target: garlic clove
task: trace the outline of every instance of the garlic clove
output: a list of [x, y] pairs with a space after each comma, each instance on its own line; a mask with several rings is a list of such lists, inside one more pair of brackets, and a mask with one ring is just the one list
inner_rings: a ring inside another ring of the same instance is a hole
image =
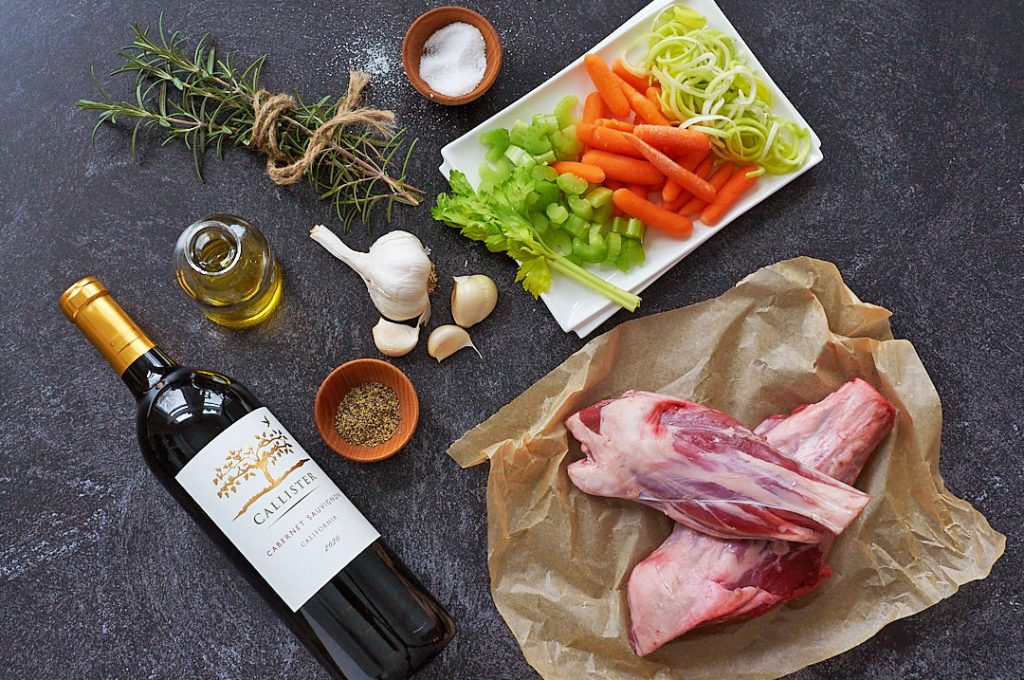
[[451, 311], [456, 324], [465, 328], [470, 327], [488, 317], [496, 306], [498, 294], [497, 288], [493, 280], [485, 275], [478, 275], [454, 277], [455, 285], [453, 289], [451, 300]]
[[403, 356], [412, 351], [418, 342], [419, 332], [419, 325], [415, 326], [392, 322], [382, 317], [373, 328], [372, 333], [375, 344], [379, 351], [386, 356], [395, 357]]
[[425, 326], [430, 318], [431, 312], [431, 308], [430, 303], [428, 298], [425, 308], [417, 319], [417, 326]]
[[468, 333], [463, 328], [453, 325], [442, 325], [432, 331], [428, 339], [428, 353], [439, 362], [445, 359], [461, 349], [471, 347], [482, 357], [479, 351], [472, 342]]

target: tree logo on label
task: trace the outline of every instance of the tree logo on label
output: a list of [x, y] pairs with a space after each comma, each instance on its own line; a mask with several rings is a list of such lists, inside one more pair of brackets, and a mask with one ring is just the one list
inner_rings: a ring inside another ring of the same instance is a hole
[[275, 476], [274, 472], [275, 464], [282, 460], [288, 461], [294, 456], [294, 450], [290, 436], [281, 429], [272, 428], [269, 419], [265, 417], [261, 420], [267, 428], [255, 435], [253, 444], [243, 448], [229, 450], [225, 458], [224, 465], [214, 468], [215, 476], [212, 483], [217, 489], [217, 498], [228, 498], [244, 486], [250, 486], [248, 480], [258, 480], [262, 488], [245, 502], [234, 518], [240, 517], [260, 498], [278, 486], [293, 472], [308, 462], [309, 458], [302, 458], [281, 473]]

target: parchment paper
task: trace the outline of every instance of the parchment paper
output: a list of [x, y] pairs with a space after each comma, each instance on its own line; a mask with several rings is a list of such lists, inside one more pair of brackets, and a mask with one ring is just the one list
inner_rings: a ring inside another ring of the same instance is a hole
[[[910, 342], [893, 339], [886, 309], [859, 301], [831, 263], [801, 257], [761, 269], [719, 297], [700, 304], [624, 323], [594, 340], [448, 449], [451, 457], [464, 467], [491, 460], [487, 494], [489, 563], [494, 601], [532, 666], [546, 679], [774, 678], [849, 650], [894, 620], [914, 614], [955, 593], [961, 584], [987, 576], [1006, 543], [978, 511], [946, 491], [938, 470], [942, 414], [939, 397]], [[650, 390], [693, 400], [727, 412], [752, 427], [766, 417], [821, 398], [858, 375], [876, 386], [898, 409], [897, 427], [864, 469], [856, 485], [874, 497], [857, 521], [839, 537], [828, 561], [835, 574], [815, 591], [753, 620], [697, 629], [643, 659], [634, 655], [626, 641], [629, 623], [625, 587], [632, 567], [657, 547], [671, 531], [670, 519], [634, 503], [588, 496], [571, 485], [564, 468], [582, 454], [561, 423], [568, 415], [596, 401], [633, 389]]]

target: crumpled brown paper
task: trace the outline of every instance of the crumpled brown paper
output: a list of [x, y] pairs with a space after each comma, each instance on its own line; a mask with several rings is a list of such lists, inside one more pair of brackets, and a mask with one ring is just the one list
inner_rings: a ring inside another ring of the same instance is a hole
[[[548, 679], [775, 678], [849, 650], [894, 620], [914, 614], [955, 593], [961, 584], [985, 577], [1004, 550], [1005, 540], [976, 510], [947, 492], [938, 471], [942, 414], [938, 395], [910, 342], [893, 339], [886, 309], [859, 301], [832, 264], [801, 257], [761, 269], [718, 298], [677, 310], [628, 322], [595, 339], [450, 448], [449, 455], [464, 467], [491, 460], [487, 493], [489, 558], [493, 598], [532, 666]], [[627, 640], [629, 622], [625, 588], [632, 567], [658, 546], [670, 532], [671, 522], [659, 513], [630, 502], [588, 496], [571, 485], [564, 467], [580, 456], [579, 447], [561, 424], [568, 415], [594, 402], [632, 389], [651, 390], [699, 402], [727, 412], [751, 427], [767, 416], [819, 400], [854, 376], [864, 378], [878, 388], [898, 409], [897, 427], [863, 470], [856, 485], [873, 496], [871, 504], [837, 541], [828, 561], [834, 575], [811, 593], [750, 621], [699, 628], [643, 659], [633, 655]]]

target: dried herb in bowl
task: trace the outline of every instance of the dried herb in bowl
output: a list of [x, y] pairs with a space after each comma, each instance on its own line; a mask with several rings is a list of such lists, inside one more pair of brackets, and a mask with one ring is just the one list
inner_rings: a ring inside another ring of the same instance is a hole
[[342, 398], [338, 405], [335, 418], [335, 428], [342, 439], [352, 445], [372, 447], [382, 444], [390, 439], [398, 430], [401, 420], [399, 399], [395, 390], [388, 386], [377, 382], [368, 382], [353, 388]]
[[181, 32], [166, 33], [160, 20], [155, 40], [141, 25], [133, 25], [134, 41], [116, 53], [125, 63], [110, 74], [135, 73], [135, 101], [119, 101], [109, 96], [97, 80], [101, 101], [77, 100], [80, 109], [100, 111], [95, 130], [104, 123], [116, 124], [120, 118], [134, 120], [130, 146], [134, 155], [140, 129], [163, 129], [164, 145], [177, 138], [192, 150], [196, 174], [201, 178], [200, 159], [211, 146], [221, 155], [225, 143], [248, 147], [266, 156], [268, 175], [279, 185], [293, 184], [305, 177], [323, 200], [329, 201], [347, 228], [356, 216], [366, 223], [373, 208], [383, 201], [389, 218], [394, 202], [417, 206], [423, 193], [405, 182], [405, 171], [415, 141], [406, 146], [403, 131], [394, 129], [394, 112], [359, 106], [359, 98], [370, 76], [352, 71], [346, 95], [332, 104], [328, 96], [310, 105], [289, 94], [271, 94], [258, 83], [266, 54], [241, 71], [235, 68], [230, 55], [219, 57], [205, 34], [190, 55], [185, 51]]

